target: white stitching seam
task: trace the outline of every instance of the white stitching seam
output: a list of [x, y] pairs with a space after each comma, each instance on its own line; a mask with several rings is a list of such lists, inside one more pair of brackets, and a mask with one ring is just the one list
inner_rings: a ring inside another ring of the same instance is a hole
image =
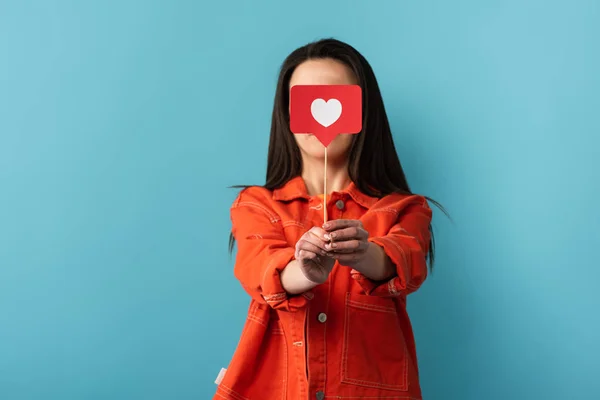
[[263, 295], [263, 297], [267, 303], [271, 303], [276, 302], [283, 300], [287, 298], [287, 293], [276, 293], [278, 294], [268, 295]]
[[391, 213], [397, 215], [399, 214], [399, 211], [397, 209], [393, 208], [385, 207], [381, 207], [383, 208], [372, 209], [368, 211], [371, 212], [384, 212]]
[[232, 389], [222, 384], [218, 387], [222, 390], [232, 398], [235, 400], [250, 400], [236, 392]]
[[279, 221], [280, 221], [280, 219], [276, 214], [272, 213], [269, 209], [262, 205], [258, 203], [252, 202], [246, 202], [248, 201], [242, 202], [241, 201], [237, 204], [236, 208], [243, 207], [252, 207], [257, 208], [264, 212], [270, 220], [270, 222], [275, 223]]
[[305, 226], [304, 224], [298, 221], [290, 220], [282, 223], [283, 227], [292, 226], [297, 226], [301, 228], [304, 228]]

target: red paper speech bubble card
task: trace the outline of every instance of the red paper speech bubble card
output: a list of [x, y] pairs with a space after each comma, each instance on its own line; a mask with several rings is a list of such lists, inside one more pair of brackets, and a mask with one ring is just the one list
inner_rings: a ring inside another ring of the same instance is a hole
[[290, 91], [290, 129], [295, 134], [313, 134], [326, 148], [338, 134], [355, 134], [360, 132], [362, 128], [362, 92], [360, 86], [356, 85], [294, 85]]

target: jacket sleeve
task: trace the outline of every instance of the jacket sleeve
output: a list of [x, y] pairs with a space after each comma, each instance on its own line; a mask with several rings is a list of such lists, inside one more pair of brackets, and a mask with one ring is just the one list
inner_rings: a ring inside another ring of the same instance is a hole
[[[377, 231], [387, 230], [386, 234], [369, 238], [369, 241], [383, 248], [385, 253], [396, 267], [396, 275], [387, 281], [383, 282], [375, 282], [356, 271], [352, 272], [354, 278], [360, 284], [367, 294], [379, 296], [392, 297], [409, 294], [417, 290], [427, 278], [427, 254], [429, 249], [430, 233], [429, 228], [432, 218], [432, 212], [425, 198], [418, 196], [409, 197], [391, 202], [379, 209], [379, 213], [387, 215], [386, 217], [376, 218], [376, 223], [391, 225], [389, 229], [378, 227]], [[391, 222], [386, 222], [389, 217]]]
[[256, 301], [270, 306], [275, 309], [294, 311], [306, 305], [309, 294], [289, 296], [281, 284], [280, 274], [290, 261], [294, 260], [295, 249], [289, 245], [284, 235], [280, 217], [272, 210], [266, 196], [259, 192], [253, 194], [253, 187], [243, 191], [238, 197], [232, 206], [230, 212], [232, 224], [232, 233], [236, 241], [237, 250], [234, 273], [247, 293]]

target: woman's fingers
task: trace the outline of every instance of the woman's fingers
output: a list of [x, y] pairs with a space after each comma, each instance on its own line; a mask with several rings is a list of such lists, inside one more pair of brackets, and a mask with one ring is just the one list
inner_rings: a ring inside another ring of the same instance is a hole
[[332, 239], [337, 242], [341, 241], [352, 240], [366, 240], [368, 237], [368, 232], [361, 227], [357, 226], [352, 227], [344, 228], [330, 232], [329, 234]]
[[318, 227], [314, 227], [303, 235], [296, 245], [296, 251], [299, 255], [299, 251], [302, 250], [311, 252], [315, 254], [323, 255], [327, 255], [328, 250], [326, 245], [329, 241], [329, 237], [327, 233], [322, 228]]
[[331, 220], [326, 222], [322, 227], [328, 232], [332, 232], [334, 231], [351, 227], [362, 227], [362, 223], [360, 220], [344, 219], [340, 219], [336, 220]]
[[326, 245], [327, 252], [340, 253], [353, 253], [355, 252], [360, 253], [365, 251], [368, 249], [369, 243], [368, 241], [358, 240], [348, 240], [344, 241], [337, 241]]
[[312, 244], [316, 246], [322, 250], [327, 251], [326, 244], [330, 241], [328, 234], [322, 228], [318, 227], [313, 227], [304, 235], [301, 240], [307, 241]]
[[329, 256], [341, 260], [338, 256], [343, 255], [348, 255], [343, 258], [349, 261], [354, 259], [352, 255], [355, 253], [359, 255], [367, 250], [369, 245], [368, 238], [368, 232], [362, 228], [360, 221], [354, 220], [335, 220], [330, 223], [336, 223], [341, 228], [334, 231], [329, 232], [319, 227], [314, 227], [304, 234], [298, 242], [296, 246], [296, 252], [299, 257], [309, 259], [313, 259], [317, 256]]
[[323, 244], [322, 248], [309, 240], [302, 239], [298, 242], [297, 246], [297, 250], [298, 252], [302, 251], [309, 252], [319, 255], [327, 255], [327, 251], [324, 244]]
[[329, 233], [322, 228], [316, 226], [312, 228], [305, 234], [309, 234], [312, 235], [316, 237], [322, 241], [327, 242], [330, 240]]

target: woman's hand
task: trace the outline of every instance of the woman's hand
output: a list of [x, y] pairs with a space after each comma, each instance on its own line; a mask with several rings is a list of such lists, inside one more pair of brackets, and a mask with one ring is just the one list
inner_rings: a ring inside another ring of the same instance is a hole
[[323, 226], [332, 241], [325, 246], [326, 250], [333, 253], [333, 258], [339, 261], [343, 265], [354, 269], [371, 279], [378, 281], [382, 281], [388, 279], [396, 274], [396, 267], [391, 260], [386, 254], [382, 247], [368, 241], [369, 235], [359, 220], [333, 220], [328, 222]]
[[325, 251], [333, 253], [333, 257], [345, 266], [352, 267], [361, 263], [367, 255], [368, 250], [370, 245], [368, 241], [369, 234], [364, 228], [360, 220], [341, 220], [332, 220], [325, 223], [323, 227], [331, 238], [331, 242], [326, 244]]
[[319, 227], [313, 227], [299, 239], [295, 247], [295, 258], [299, 263], [302, 274], [310, 281], [317, 284], [321, 284], [325, 282], [334, 266], [335, 260], [328, 252], [326, 245], [329, 241], [329, 237], [326, 231]]

